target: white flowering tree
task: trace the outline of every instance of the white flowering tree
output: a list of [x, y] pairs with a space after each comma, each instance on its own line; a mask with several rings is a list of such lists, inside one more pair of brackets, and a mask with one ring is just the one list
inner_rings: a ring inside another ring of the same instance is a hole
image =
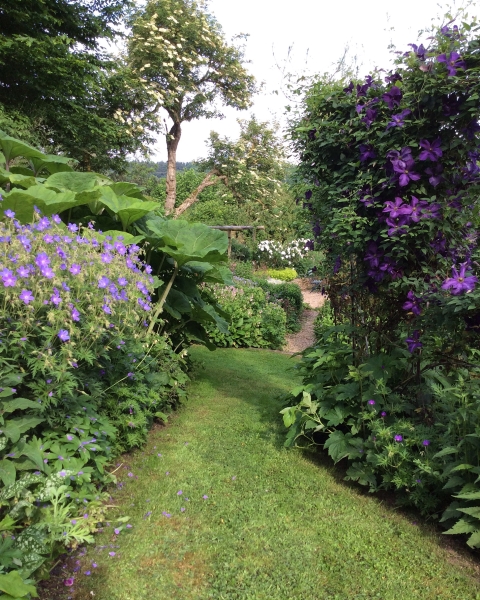
[[244, 65], [244, 55], [242, 46], [227, 43], [220, 26], [213, 16], [207, 13], [205, 4], [200, 4], [193, 0], [150, 0], [138, 13], [133, 23], [132, 34], [127, 43], [128, 63], [148, 90], [152, 101], [149, 113], [158, 113], [163, 107], [171, 121], [170, 125], [165, 122], [168, 159], [165, 211], [167, 215], [174, 210], [176, 191], [176, 154], [181, 135], [181, 123], [203, 118], [223, 117], [219, 105], [229, 106], [238, 109], [248, 109], [251, 96], [255, 89], [253, 76], [248, 73]]

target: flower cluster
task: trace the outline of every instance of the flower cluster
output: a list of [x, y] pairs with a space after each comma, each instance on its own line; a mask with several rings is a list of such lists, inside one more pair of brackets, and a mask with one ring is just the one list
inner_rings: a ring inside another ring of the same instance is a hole
[[313, 244], [311, 240], [305, 239], [298, 239], [285, 244], [276, 241], [266, 240], [260, 242], [257, 248], [260, 259], [265, 262], [268, 266], [279, 267], [294, 266], [303, 259], [312, 248]]

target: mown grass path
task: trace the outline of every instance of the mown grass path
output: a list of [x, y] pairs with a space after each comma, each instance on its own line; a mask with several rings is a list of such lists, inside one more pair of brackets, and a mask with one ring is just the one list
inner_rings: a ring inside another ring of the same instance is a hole
[[[90, 549], [77, 578], [75, 599], [118, 600], [354, 600], [365, 599], [398, 600], [466, 600], [480, 598], [480, 583], [474, 563], [444, 547], [434, 532], [344, 483], [332, 467], [299, 450], [283, 449], [284, 434], [275, 398], [294, 384], [293, 360], [279, 353], [247, 350], [218, 350], [213, 353], [195, 347], [191, 354], [201, 364], [190, 387], [190, 400], [169, 426], [152, 431], [147, 448], [133, 456], [118, 473], [124, 488], [114, 494], [119, 514], [129, 514], [134, 528], [115, 537], [111, 529], [97, 542], [107, 548]], [[109, 544], [113, 545], [116, 555], [111, 558]], [[92, 570], [91, 576], [81, 575], [87, 568]], [[93, 569], [89, 566], [93, 560], [99, 566]]]

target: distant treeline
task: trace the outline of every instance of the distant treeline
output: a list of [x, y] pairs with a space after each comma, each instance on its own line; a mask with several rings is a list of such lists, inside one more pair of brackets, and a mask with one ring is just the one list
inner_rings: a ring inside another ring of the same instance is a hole
[[[139, 166], [147, 167], [150, 173], [155, 176], [159, 178], [165, 178], [167, 173], [167, 162], [165, 161], [156, 162], [150, 161], [131, 161], [130, 164], [133, 168], [134, 165]], [[177, 162], [176, 165], [177, 172], [190, 169], [194, 167], [194, 162]], [[153, 171], [149, 170], [153, 168]]]

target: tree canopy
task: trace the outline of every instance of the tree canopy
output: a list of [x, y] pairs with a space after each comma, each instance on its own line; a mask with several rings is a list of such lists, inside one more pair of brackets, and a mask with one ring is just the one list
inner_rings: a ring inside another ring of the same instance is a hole
[[227, 43], [220, 26], [213, 16], [207, 13], [205, 7], [192, 0], [151, 0], [146, 7], [138, 12], [133, 24], [133, 32], [128, 44], [128, 59], [130, 67], [138, 76], [155, 100], [149, 109], [151, 113], [158, 113], [160, 108], [164, 108], [172, 122], [166, 133], [169, 169], [167, 175], [166, 214], [171, 213], [175, 204], [175, 172], [176, 152], [181, 136], [181, 123], [197, 119], [223, 116], [217, 103], [243, 110], [249, 106], [251, 95], [254, 91], [254, 79], [245, 68], [242, 46]]

